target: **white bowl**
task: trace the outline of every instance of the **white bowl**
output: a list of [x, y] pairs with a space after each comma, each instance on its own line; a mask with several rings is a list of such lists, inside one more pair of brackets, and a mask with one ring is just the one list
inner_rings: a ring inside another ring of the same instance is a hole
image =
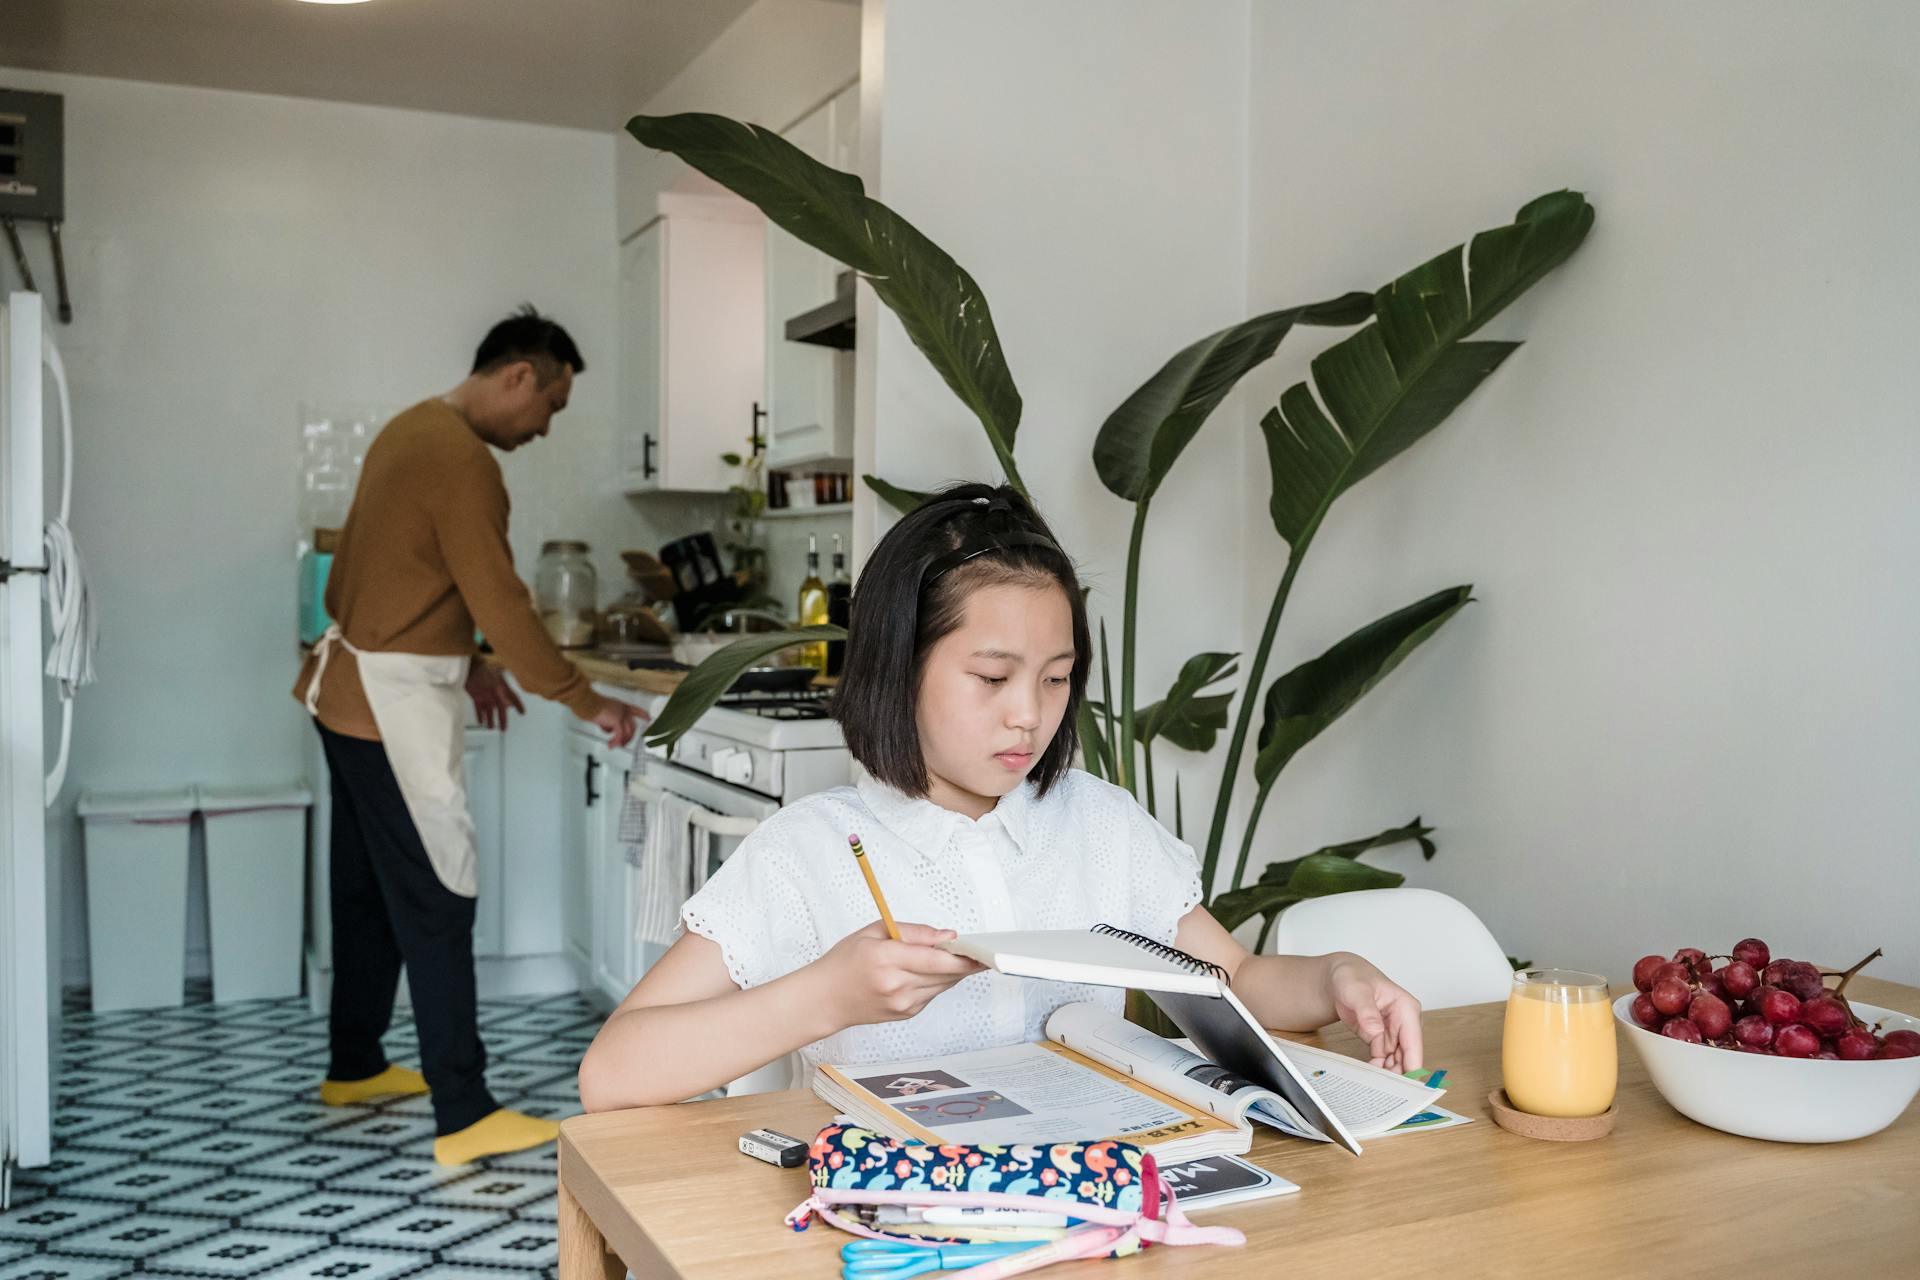
[[[1646, 1030], [1633, 1020], [1630, 1010], [1636, 991], [1614, 1001], [1614, 1013], [1660, 1094], [1678, 1111], [1700, 1123], [1738, 1135], [1775, 1141], [1813, 1143], [1848, 1141], [1878, 1132], [1896, 1120], [1920, 1091], [1920, 1058], [1858, 1061], [1783, 1058], [1688, 1043]], [[1850, 1000], [1853, 1011], [1870, 1023], [1884, 1023], [1883, 1030], [1920, 1029], [1920, 1018]]]

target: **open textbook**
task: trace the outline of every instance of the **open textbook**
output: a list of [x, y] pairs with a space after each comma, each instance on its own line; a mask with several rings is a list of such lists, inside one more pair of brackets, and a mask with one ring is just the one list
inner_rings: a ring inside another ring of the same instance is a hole
[[[1229, 1110], [1236, 1125], [1258, 1119], [1302, 1136], [1332, 1141], [1358, 1155], [1358, 1137], [1384, 1133], [1438, 1099], [1440, 1092], [1340, 1055], [1288, 1042], [1276, 1042], [1232, 991], [1223, 970], [1164, 944], [1103, 924], [1090, 931], [1064, 930], [971, 934], [938, 944], [1007, 975], [1146, 990], [1196, 1047], [1189, 1058], [1234, 1080], [1232, 1093], [1246, 1104]], [[1197, 1095], [1190, 1090], [1182, 1096], [1197, 1106]], [[1246, 1092], [1251, 1085], [1264, 1096]]]
[[[935, 1143], [1036, 1143], [1116, 1138], [1142, 1145], [1165, 1164], [1248, 1151], [1255, 1121], [1300, 1137], [1326, 1141], [1330, 1137], [1278, 1093], [1241, 1077], [1090, 1002], [1062, 1006], [1047, 1021], [1047, 1040], [944, 1057], [857, 1066], [823, 1066], [815, 1076], [814, 1091], [839, 1112], [892, 1137]], [[1297, 1069], [1347, 1130], [1371, 1137], [1427, 1110], [1444, 1092], [1339, 1055], [1288, 1043], [1284, 1051], [1302, 1050]]]

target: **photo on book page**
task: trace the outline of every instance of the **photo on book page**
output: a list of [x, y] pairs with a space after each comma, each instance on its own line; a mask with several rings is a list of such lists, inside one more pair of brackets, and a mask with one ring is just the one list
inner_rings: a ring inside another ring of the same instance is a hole
[[895, 1101], [890, 1104], [908, 1118], [931, 1128], [1031, 1115], [1030, 1110], [995, 1092], [969, 1092], [934, 1098]]
[[857, 1078], [855, 1082], [878, 1097], [888, 1099], [953, 1089], [969, 1088], [969, 1082], [941, 1070], [926, 1070]]
[[1161, 1162], [1158, 1167], [1163, 1181], [1174, 1191], [1179, 1208], [1186, 1212], [1298, 1192], [1300, 1186], [1242, 1159], [1229, 1155], [1177, 1162]]

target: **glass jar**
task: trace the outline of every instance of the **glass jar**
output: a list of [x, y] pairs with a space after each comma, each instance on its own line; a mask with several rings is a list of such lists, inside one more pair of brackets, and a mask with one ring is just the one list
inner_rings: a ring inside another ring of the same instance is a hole
[[535, 588], [536, 607], [549, 635], [560, 648], [590, 647], [595, 638], [595, 617], [598, 604], [597, 574], [588, 556], [589, 546], [584, 541], [547, 541], [543, 546], [536, 569]]

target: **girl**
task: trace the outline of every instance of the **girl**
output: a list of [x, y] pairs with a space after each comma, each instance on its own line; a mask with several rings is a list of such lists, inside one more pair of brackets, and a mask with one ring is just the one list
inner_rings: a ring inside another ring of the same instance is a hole
[[[1013, 489], [968, 483], [950, 488], [897, 523], [875, 547], [856, 592], [835, 716], [865, 779], [795, 801], [752, 832], [681, 913], [686, 931], [637, 984], [601, 1029], [579, 1069], [581, 1100], [589, 1112], [679, 1101], [722, 1085], [798, 1049], [809, 1066], [935, 1056], [1042, 1038], [1045, 1018], [1063, 1003], [1091, 999], [1119, 1012], [1123, 991], [1002, 976], [932, 945], [959, 932], [1090, 928], [1100, 922], [1145, 935], [1223, 967], [1240, 998], [1265, 1025], [1309, 1030], [1340, 1018], [1368, 1044], [1373, 1063], [1398, 1072], [1421, 1064], [1418, 1002], [1365, 960], [1345, 952], [1313, 957], [1252, 955], [1206, 912], [1194, 851], [1165, 830], [1126, 791], [1070, 767], [1091, 649], [1077, 573], [1039, 515]], [[847, 843], [858, 833], [903, 935], [889, 939]]]

